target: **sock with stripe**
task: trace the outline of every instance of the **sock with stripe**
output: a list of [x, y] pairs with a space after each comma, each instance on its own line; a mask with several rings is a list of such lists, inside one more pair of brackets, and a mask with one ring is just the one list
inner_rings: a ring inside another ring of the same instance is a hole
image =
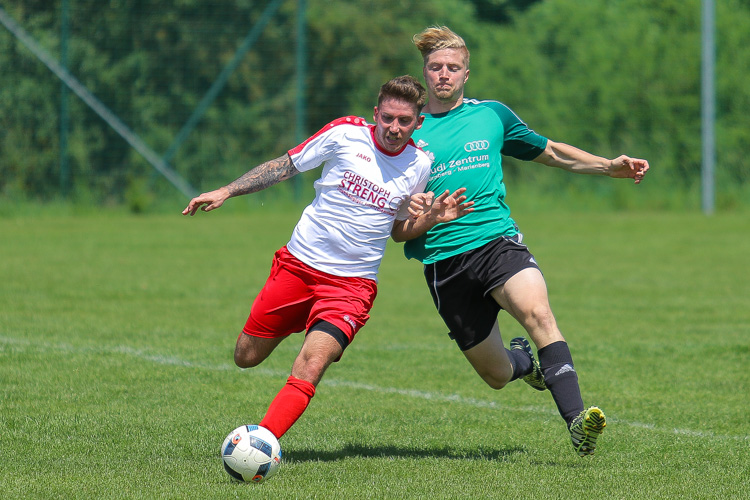
[[560, 414], [569, 427], [572, 421], [583, 409], [583, 403], [578, 382], [578, 378], [567, 343], [562, 340], [548, 345], [538, 350], [538, 355], [540, 366], [545, 378], [545, 383], [553, 398]]

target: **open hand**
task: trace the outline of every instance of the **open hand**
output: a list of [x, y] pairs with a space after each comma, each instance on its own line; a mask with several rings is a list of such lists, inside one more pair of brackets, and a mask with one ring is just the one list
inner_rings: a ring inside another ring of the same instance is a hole
[[230, 197], [227, 188], [219, 188], [219, 189], [206, 193], [204, 193], [192, 199], [187, 206], [182, 212], [183, 215], [189, 215], [193, 216], [199, 208], [203, 211], [206, 212], [216, 209], [222, 206], [225, 200]]
[[409, 212], [415, 219], [425, 215], [430, 217], [437, 223], [449, 222], [464, 216], [473, 211], [474, 201], [466, 202], [467, 198], [464, 194], [467, 188], [460, 188], [452, 193], [448, 190], [436, 197], [433, 192], [421, 193], [413, 195], [410, 199]]

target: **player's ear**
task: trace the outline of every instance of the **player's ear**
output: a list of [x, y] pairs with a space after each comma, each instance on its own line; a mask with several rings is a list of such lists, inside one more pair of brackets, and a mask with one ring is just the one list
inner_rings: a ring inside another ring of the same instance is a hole
[[373, 116], [374, 122], [377, 122], [378, 120], [378, 112], [379, 114], [378, 107], [376, 106], [374, 107]]
[[415, 130], [421, 128], [421, 127], [423, 124], [425, 117], [424, 115], [420, 114], [419, 114], [417, 118], [417, 123], [415, 129]]

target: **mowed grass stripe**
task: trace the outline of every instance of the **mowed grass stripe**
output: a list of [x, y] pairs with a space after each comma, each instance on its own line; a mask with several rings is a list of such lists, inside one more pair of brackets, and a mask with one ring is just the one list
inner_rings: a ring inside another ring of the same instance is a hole
[[[125, 346], [91, 346], [81, 347], [61, 343], [53, 344], [44, 342], [32, 344], [27, 339], [17, 339], [0, 335], [0, 342], [15, 349], [87, 354], [99, 353], [123, 354], [136, 358], [158, 364], [203, 370], [220, 371], [246, 371], [231, 364], [212, 364], [195, 362], [181, 359], [172, 355], [157, 354]], [[343, 380], [329, 377], [321, 381], [322, 386], [339, 387], [385, 394], [394, 394], [412, 398], [449, 403], [454, 403], [479, 408], [495, 409], [537, 415], [554, 416], [558, 413], [548, 407], [534, 406], [517, 407], [492, 401], [469, 398], [456, 394], [444, 394], [413, 389], [389, 387], [384, 387], [372, 384]], [[698, 438], [728, 440], [750, 441], [750, 435], [721, 435], [711, 432], [674, 428], [662, 428], [654, 424], [628, 421], [609, 414], [607, 418], [610, 424], [616, 424], [661, 433], [670, 433]], [[262, 367], [251, 368], [254, 375], [259, 375], [278, 378], [288, 376], [288, 371], [267, 369]]]

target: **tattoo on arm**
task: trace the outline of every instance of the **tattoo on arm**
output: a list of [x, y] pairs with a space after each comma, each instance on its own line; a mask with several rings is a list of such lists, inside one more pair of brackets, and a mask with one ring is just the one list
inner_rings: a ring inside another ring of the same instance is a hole
[[239, 178], [226, 186], [232, 196], [237, 196], [257, 192], [290, 178], [299, 173], [299, 172], [294, 166], [289, 155], [285, 155], [263, 163], [252, 169]]

